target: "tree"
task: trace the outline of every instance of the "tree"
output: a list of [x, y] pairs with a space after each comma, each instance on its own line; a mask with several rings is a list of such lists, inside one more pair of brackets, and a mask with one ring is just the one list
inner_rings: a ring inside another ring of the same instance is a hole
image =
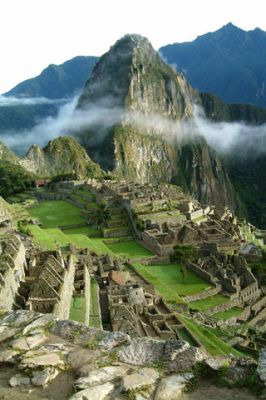
[[6, 198], [11, 195], [22, 192], [34, 186], [35, 176], [27, 171], [22, 167], [20, 165], [16, 164], [6, 161], [0, 161], [0, 196]]
[[181, 265], [180, 271], [182, 275], [183, 279], [183, 283], [184, 282], [187, 274], [187, 265], [188, 261], [192, 261], [195, 257], [197, 253], [197, 251], [195, 247], [191, 245], [178, 245], [174, 246], [174, 251], [170, 256], [170, 261], [173, 262], [177, 262]]

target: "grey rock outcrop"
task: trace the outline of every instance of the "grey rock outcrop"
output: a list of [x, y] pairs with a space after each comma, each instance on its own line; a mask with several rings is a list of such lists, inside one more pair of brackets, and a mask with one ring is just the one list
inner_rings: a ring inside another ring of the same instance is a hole
[[[0, 316], [0, 332], [5, 340], [1, 342], [0, 363], [11, 363], [15, 372], [9, 382], [11, 387], [24, 387], [28, 390], [43, 388], [63, 376], [72, 376], [72, 382], [78, 392], [74, 394], [68, 393], [72, 400], [121, 400], [128, 396], [140, 400], [147, 399], [158, 400], [175, 400], [184, 389], [187, 383], [193, 376], [187, 372], [199, 362], [204, 359], [204, 355], [199, 348], [191, 346], [186, 341], [168, 340], [158, 340], [151, 338], [143, 338], [131, 339], [128, 335], [107, 332], [70, 321], [53, 320], [45, 318], [40, 314], [29, 312], [13, 311]], [[228, 378], [236, 382], [239, 377], [248, 376], [254, 369], [254, 361], [245, 359], [230, 358], [229, 374]], [[217, 363], [212, 360], [206, 362], [206, 368], [212, 368], [213, 373], [217, 372]], [[74, 376], [79, 377], [74, 382]], [[263, 361], [260, 367], [264, 367]]]
[[262, 349], [259, 355], [259, 359], [257, 371], [259, 376], [261, 380], [265, 385], [266, 387], [266, 349]]
[[92, 386], [106, 382], [107, 382], [111, 381], [116, 378], [120, 378], [125, 375], [128, 371], [129, 367], [120, 365], [122, 366], [111, 366], [105, 367], [89, 372], [87, 376], [79, 378], [75, 383], [75, 386], [79, 389], [85, 389]]
[[157, 389], [155, 397], [155, 400], [175, 400], [179, 399], [181, 395], [183, 390], [186, 386], [189, 381], [193, 378], [193, 374], [176, 374], [165, 378], [161, 380], [161, 381]]
[[139, 389], [145, 386], [149, 386], [155, 384], [159, 377], [159, 374], [155, 369], [151, 368], [143, 368], [129, 375], [125, 376], [122, 380], [122, 386], [124, 391], [126, 392], [134, 390]]
[[104, 384], [95, 386], [81, 391], [72, 396], [69, 400], [102, 400], [113, 391], [114, 387], [114, 385], [113, 384], [108, 382]]
[[21, 374], [16, 374], [9, 380], [9, 384], [11, 387], [24, 386], [30, 385], [30, 378]]

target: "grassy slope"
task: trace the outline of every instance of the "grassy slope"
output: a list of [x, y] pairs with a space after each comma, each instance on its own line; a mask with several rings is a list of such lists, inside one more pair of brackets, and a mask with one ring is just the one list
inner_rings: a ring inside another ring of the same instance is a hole
[[47, 201], [41, 202], [37, 205], [33, 207], [28, 210], [31, 216], [39, 219], [42, 224], [44, 228], [54, 228], [60, 225], [64, 226], [65, 225], [77, 224], [85, 222], [85, 220], [80, 213], [79, 209], [71, 204], [65, 201], [57, 200], [59, 201]]
[[78, 234], [89, 235], [100, 234], [100, 231], [90, 226], [87, 226], [83, 227], [68, 229], [63, 229], [64, 234]]
[[27, 225], [27, 227], [33, 236], [33, 241], [44, 249], [49, 250], [55, 250], [56, 246], [54, 240], [51, 238], [49, 236], [45, 231], [38, 226], [34, 225]]
[[109, 249], [110, 249], [116, 254], [120, 256], [125, 256], [130, 258], [134, 258], [151, 257], [153, 254], [148, 250], [133, 240], [129, 240], [129, 241], [113, 243], [108, 244]]
[[225, 311], [214, 314], [213, 317], [217, 318], [218, 319], [226, 320], [232, 318], [232, 317], [236, 317], [242, 313], [243, 311], [244, 310], [237, 307], [234, 307], [230, 309]]
[[69, 319], [72, 320], [79, 322], [84, 323], [85, 315], [85, 297], [81, 296], [74, 296], [72, 299], [71, 307], [70, 310], [70, 314]]
[[104, 254], [108, 253], [114, 255], [114, 254], [103, 242], [101, 238], [90, 238], [87, 236], [80, 234], [69, 234], [68, 236], [73, 244], [77, 247], [80, 248], [88, 248], [93, 251], [97, 254]]
[[212, 296], [205, 299], [192, 302], [189, 303], [190, 308], [194, 310], [204, 311], [208, 309], [225, 303], [229, 301], [229, 298], [225, 296], [217, 294], [217, 295]]
[[208, 328], [202, 325], [198, 324], [192, 320], [179, 315], [179, 317], [184, 324], [191, 333], [193, 333], [195, 337], [199, 340], [211, 356], [221, 355], [225, 355], [232, 354], [238, 356], [242, 356], [241, 353], [236, 350], [223, 341], [219, 338]]

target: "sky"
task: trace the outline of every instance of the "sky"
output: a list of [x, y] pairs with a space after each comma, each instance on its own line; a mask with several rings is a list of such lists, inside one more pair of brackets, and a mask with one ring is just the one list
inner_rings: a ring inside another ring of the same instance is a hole
[[250, 2], [242, 2], [236, 0], [111, 0], [0, 0], [0, 35], [1, 39], [0, 86], [0, 93], [4, 93], [23, 80], [36, 76], [47, 66], [52, 63], [59, 64], [78, 55], [95, 55], [99, 56], [106, 52], [114, 42], [126, 33], [138, 33], [147, 37], [156, 49], [169, 43], [189, 41], [193, 40], [199, 35], [216, 30], [230, 22], [245, 30], [251, 30], [258, 27], [266, 31], [265, 4], [263, 0], [254, 0]]

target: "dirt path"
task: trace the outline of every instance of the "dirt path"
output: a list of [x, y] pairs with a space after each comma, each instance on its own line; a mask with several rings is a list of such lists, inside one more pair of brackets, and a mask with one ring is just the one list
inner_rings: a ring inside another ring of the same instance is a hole
[[[36, 388], [10, 388], [8, 384], [9, 378], [19, 372], [16, 368], [9, 367], [5, 366], [0, 368], [0, 400], [67, 400], [73, 393], [73, 388], [74, 376], [68, 372], [61, 373], [48, 387], [42, 389]], [[183, 394], [180, 398], [180, 400], [258, 400], [258, 397], [253, 396], [249, 391], [242, 389], [234, 389], [220, 388], [208, 383], [203, 383], [198, 389], [191, 393]]]
[[57, 378], [46, 388], [38, 389], [40, 388], [11, 388], [8, 384], [9, 378], [19, 372], [16, 368], [9, 367], [5, 366], [0, 368], [0, 400], [66, 400], [70, 397], [73, 392], [73, 386], [74, 378], [70, 372], [66, 372], [59, 374]]
[[190, 393], [183, 394], [179, 400], [258, 400], [258, 397], [251, 394], [248, 390], [242, 389], [237, 389], [239, 388], [233, 389], [221, 388], [208, 383], [204, 383], [196, 390]]

